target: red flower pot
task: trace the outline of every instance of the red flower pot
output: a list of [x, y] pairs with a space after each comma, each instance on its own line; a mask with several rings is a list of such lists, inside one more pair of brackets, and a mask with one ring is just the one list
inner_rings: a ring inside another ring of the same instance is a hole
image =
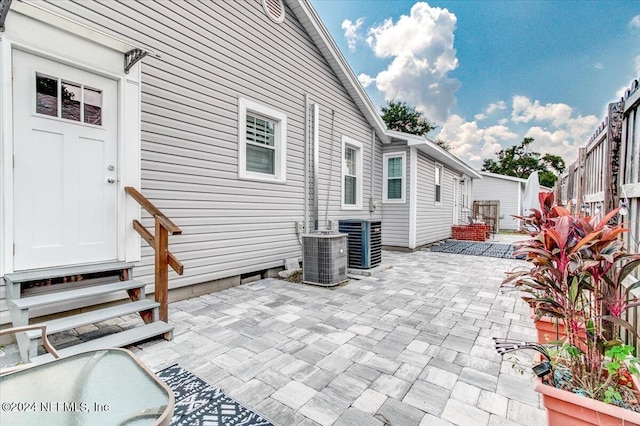
[[[557, 340], [564, 341], [567, 337], [563, 320], [561, 319], [547, 316], [543, 316], [536, 320], [536, 315], [534, 309], [530, 307], [530, 318], [533, 319], [537, 334], [537, 342], [541, 344], [546, 344], [550, 341], [555, 341]], [[586, 341], [586, 331], [582, 328], [578, 334], [581, 339]]]
[[[581, 426], [588, 425], [611, 426], [640, 426], [640, 413], [582, 396], [544, 384], [540, 379], [536, 378], [534, 389], [543, 395], [543, 404], [547, 410], [548, 426]], [[634, 376], [634, 386], [636, 390], [640, 389], [640, 384]]]

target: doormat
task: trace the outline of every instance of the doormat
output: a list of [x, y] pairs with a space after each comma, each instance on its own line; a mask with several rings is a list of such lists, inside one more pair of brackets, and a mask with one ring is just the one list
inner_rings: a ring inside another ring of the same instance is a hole
[[459, 254], [505, 258], [513, 258], [514, 247], [510, 244], [505, 244], [478, 242], [459, 241], [453, 240], [448, 240], [441, 244], [429, 247], [430, 251], [435, 252], [452, 253]]
[[174, 410], [170, 425], [175, 426], [191, 425], [210, 426], [274, 426], [272, 422], [248, 409], [229, 397], [221, 390], [210, 385], [189, 371], [176, 364], [155, 373], [174, 391], [175, 401]]

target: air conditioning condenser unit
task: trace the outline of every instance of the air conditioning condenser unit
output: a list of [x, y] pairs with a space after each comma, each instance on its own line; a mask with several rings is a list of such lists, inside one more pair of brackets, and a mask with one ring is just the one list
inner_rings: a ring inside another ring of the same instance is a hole
[[303, 283], [321, 286], [335, 286], [347, 280], [347, 235], [338, 233], [334, 231], [316, 231], [309, 234], [302, 235], [303, 249]]

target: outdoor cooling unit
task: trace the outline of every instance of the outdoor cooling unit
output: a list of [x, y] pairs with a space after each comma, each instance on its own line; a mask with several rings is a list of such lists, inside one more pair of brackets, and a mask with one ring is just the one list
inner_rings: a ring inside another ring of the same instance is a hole
[[357, 219], [339, 220], [339, 232], [348, 234], [348, 262], [349, 268], [362, 269], [369, 269], [381, 264], [382, 250], [382, 244], [381, 221], [363, 220]]
[[334, 286], [339, 284], [347, 279], [347, 235], [338, 233], [334, 231], [315, 231], [309, 234], [302, 235], [303, 249], [303, 277], [302, 281], [307, 284], [311, 284], [321, 286]]

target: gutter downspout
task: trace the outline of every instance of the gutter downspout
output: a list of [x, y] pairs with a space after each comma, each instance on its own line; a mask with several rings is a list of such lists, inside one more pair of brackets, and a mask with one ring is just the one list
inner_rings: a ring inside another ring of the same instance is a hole
[[417, 147], [410, 147], [409, 155], [410, 157], [410, 179], [409, 210], [409, 223], [408, 248], [412, 250], [416, 247], [417, 214]]
[[319, 190], [318, 186], [319, 152], [319, 108], [318, 104], [313, 104], [312, 120], [312, 132], [313, 154], [313, 230], [315, 231], [319, 229]]
[[304, 97], [305, 115], [305, 125], [304, 127], [305, 131], [305, 150], [304, 154], [305, 156], [304, 195], [304, 210], [303, 215], [304, 230], [301, 231], [306, 233], [306, 229], [310, 222], [310, 210], [309, 206], [310, 200], [309, 201], [310, 186], [311, 162], [310, 158], [311, 154], [311, 139], [309, 129], [310, 118], [309, 109], [309, 99], [308, 94], [305, 93]]
[[373, 219], [378, 206], [374, 197], [374, 189], [375, 169], [376, 171], [375, 162], [375, 154], [376, 149], [375, 142], [375, 131], [373, 127], [371, 127], [371, 145], [372, 149], [371, 160], [371, 166], [370, 171], [371, 169], [370, 182], [370, 213], [371, 219]]

